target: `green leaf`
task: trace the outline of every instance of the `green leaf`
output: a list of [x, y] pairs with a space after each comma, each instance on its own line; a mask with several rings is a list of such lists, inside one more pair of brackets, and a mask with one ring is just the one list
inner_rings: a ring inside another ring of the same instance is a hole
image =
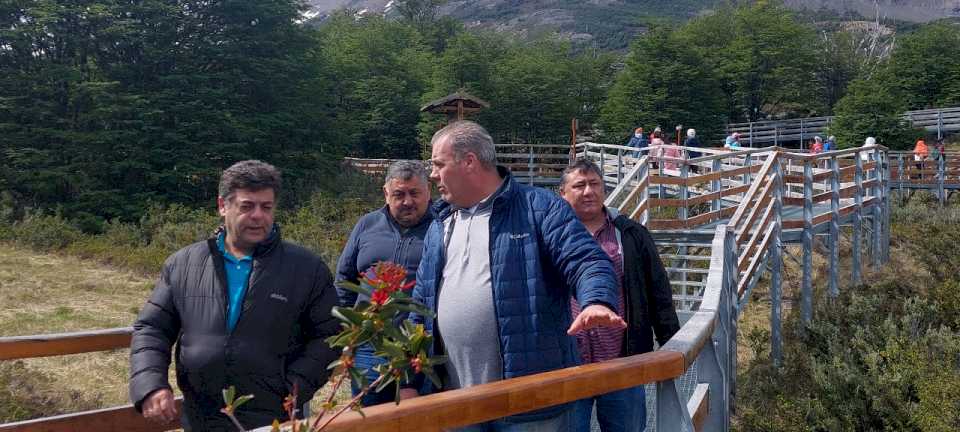
[[249, 395], [244, 395], [237, 398], [234, 402], [234, 410], [240, 409], [239, 408], [239, 407], [250, 400], [254, 398], [254, 394], [247, 394]]
[[347, 281], [340, 281], [337, 285], [342, 288], [365, 296], [370, 297], [372, 293], [372, 289]]
[[335, 306], [332, 310], [333, 316], [347, 323], [354, 325], [363, 325], [365, 322], [364, 318], [362, 314], [350, 308]]
[[225, 405], [229, 405], [233, 404], [235, 396], [235, 386], [232, 385], [228, 388], [223, 390], [222, 393]]

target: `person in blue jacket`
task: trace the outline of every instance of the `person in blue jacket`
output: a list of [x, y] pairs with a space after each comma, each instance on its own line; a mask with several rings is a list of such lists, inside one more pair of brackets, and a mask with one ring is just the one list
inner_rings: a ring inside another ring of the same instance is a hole
[[[638, 149], [642, 149], [647, 147], [649, 143], [648, 143], [646, 135], [645, 135], [642, 126], [635, 129], [634, 135], [630, 139], [626, 146]], [[633, 157], [640, 157], [640, 151], [633, 152]]]
[[[355, 226], [338, 261], [336, 279], [337, 284], [344, 281], [359, 283], [360, 275], [378, 262], [387, 261], [401, 265], [407, 270], [408, 280], [413, 280], [420, 262], [424, 238], [428, 227], [433, 218], [430, 210], [430, 192], [426, 169], [423, 163], [418, 161], [397, 161], [388, 168], [383, 189], [386, 206], [362, 216]], [[368, 370], [368, 382], [373, 382], [379, 374], [371, 369], [384, 361], [375, 355], [370, 345], [363, 345], [355, 353], [355, 364], [359, 368]], [[395, 387], [389, 386], [378, 392], [370, 392], [361, 399], [364, 407], [393, 401], [396, 392]], [[337, 290], [340, 306], [352, 307], [359, 301], [370, 300], [338, 285]], [[352, 392], [355, 397], [361, 390], [358, 383], [352, 382]]]
[[[506, 168], [497, 166], [493, 140], [483, 127], [470, 121], [458, 121], [438, 131], [432, 139], [431, 180], [437, 184], [442, 200], [435, 206], [436, 218], [430, 225], [424, 243], [424, 251], [412, 296], [437, 312], [432, 320], [412, 313], [411, 318], [437, 337], [431, 355], [444, 354], [449, 358], [441, 375], [444, 390], [461, 388], [578, 365], [579, 355], [573, 333], [598, 326], [625, 328], [625, 323], [614, 311], [619, 301], [617, 279], [611, 262], [565, 201], [551, 191], [517, 183]], [[552, 432], [569, 430], [573, 405], [563, 404], [460, 429], [469, 432]], [[572, 295], [582, 307], [581, 313], [573, 319], [569, 306]], [[422, 391], [435, 391], [427, 379]]]

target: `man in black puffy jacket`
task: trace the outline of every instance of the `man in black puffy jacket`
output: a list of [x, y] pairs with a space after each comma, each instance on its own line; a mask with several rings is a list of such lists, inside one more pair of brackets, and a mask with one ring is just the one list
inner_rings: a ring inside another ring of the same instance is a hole
[[[605, 195], [604, 184], [599, 166], [587, 160], [578, 160], [564, 171], [560, 185], [560, 194], [571, 206], [579, 219], [611, 259], [617, 276], [620, 300], [616, 310], [627, 321], [627, 329], [597, 328], [576, 333], [577, 345], [584, 363], [593, 363], [653, 351], [655, 334], [658, 344], [663, 345], [680, 329], [679, 322], [673, 303], [670, 282], [651, 235], [644, 226], [604, 206]], [[591, 413], [595, 410], [602, 432], [641, 432], [646, 425], [645, 392], [643, 385], [585, 399], [578, 402], [574, 414], [574, 430], [583, 431], [590, 430]], [[573, 303], [573, 310], [578, 311], [579, 305]]]
[[256, 397], [238, 409], [236, 416], [246, 428], [268, 425], [275, 419], [284, 420], [283, 398], [297, 387], [299, 404], [308, 400], [329, 376], [326, 366], [338, 355], [323, 340], [339, 331], [331, 310], [337, 299], [330, 272], [320, 257], [301, 247], [281, 240], [279, 228], [274, 224], [273, 214], [281, 176], [275, 167], [259, 161], [242, 161], [224, 171], [219, 186], [218, 208], [224, 224], [211, 239], [182, 248], [167, 259], [155, 288], [136, 321], [131, 346], [130, 398], [147, 419], [161, 423], [172, 422], [178, 415], [167, 378], [172, 346], [176, 343], [176, 377], [184, 398], [181, 420], [184, 430], [233, 430], [229, 419], [219, 411], [224, 406], [221, 390], [234, 385], [238, 395], [252, 394]]

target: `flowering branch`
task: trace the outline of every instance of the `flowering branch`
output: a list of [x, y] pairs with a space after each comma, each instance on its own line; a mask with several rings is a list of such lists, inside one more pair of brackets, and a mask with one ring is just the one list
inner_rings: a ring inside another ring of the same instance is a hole
[[[310, 426], [308, 421], [299, 426], [295, 418], [297, 390], [285, 399], [284, 408], [290, 418], [293, 432], [308, 431], [319, 432], [348, 409], [356, 408], [362, 416], [361, 399], [372, 391], [380, 391], [393, 383], [398, 387], [393, 401], [399, 404], [399, 385], [412, 382], [414, 376], [421, 373], [439, 387], [440, 381], [432, 367], [446, 362], [446, 356], [428, 356], [433, 339], [422, 324], [414, 324], [406, 318], [409, 313], [426, 319], [432, 319], [434, 315], [430, 309], [416, 301], [406, 292], [414, 286], [414, 281], [408, 281], [405, 268], [394, 263], [379, 262], [361, 275], [360, 284], [340, 283], [341, 287], [357, 293], [363, 298], [352, 308], [334, 307], [332, 313], [341, 323], [342, 331], [326, 340], [331, 347], [343, 349], [340, 358], [329, 365], [337, 377], [330, 395], [323, 404], [321, 412]], [[354, 359], [357, 348], [364, 345], [372, 346], [375, 355], [382, 358], [384, 362], [371, 369], [379, 374], [373, 382], [367, 383], [366, 375], [368, 370], [356, 368]], [[325, 415], [336, 407], [335, 394], [351, 377], [361, 389], [356, 396], [326, 419]], [[226, 407], [222, 410], [242, 432], [242, 427], [234, 416], [235, 408], [250, 399], [239, 400], [248, 396], [243, 396], [234, 401], [231, 387], [228, 401], [227, 390], [223, 390]], [[280, 432], [280, 424], [275, 420], [272, 430]]]

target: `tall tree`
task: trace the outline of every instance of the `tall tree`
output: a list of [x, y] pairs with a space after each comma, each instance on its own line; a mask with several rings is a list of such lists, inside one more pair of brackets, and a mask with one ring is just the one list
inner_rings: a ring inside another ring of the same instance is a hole
[[802, 25], [795, 20], [791, 12], [775, 1], [758, 1], [750, 5], [723, 8], [714, 14], [692, 20], [681, 29], [681, 34], [704, 58], [708, 67], [717, 71], [722, 79], [722, 88], [730, 101], [728, 117], [732, 120], [755, 120], [770, 115], [815, 113], [824, 109], [817, 96], [816, 87], [809, 84], [816, 81], [816, 67], [814, 55], [815, 36], [811, 28]]
[[601, 112], [601, 125], [608, 139], [617, 142], [625, 140], [636, 126], [641, 126], [648, 130], [657, 125], [670, 129], [679, 124], [696, 128], [703, 137], [714, 135], [722, 130], [725, 114], [724, 100], [719, 78], [712, 69], [708, 68], [697, 50], [691, 49], [679, 35], [665, 28], [658, 28], [634, 41], [624, 69], [617, 77]]
[[60, 207], [66, 214], [95, 222], [107, 218], [135, 219], [150, 201], [207, 203], [215, 190], [218, 171], [235, 160], [254, 157], [266, 159], [284, 168], [295, 192], [302, 179], [322, 161], [317, 150], [324, 128], [318, 128], [315, 105], [320, 97], [305, 83], [317, 66], [316, 58], [309, 55], [314, 42], [309, 30], [297, 24], [303, 4], [296, 0], [270, 0], [259, 2], [232, 0], [212, 2], [198, 0], [129, 2], [120, 0], [22, 1], [3, 11], [0, 38], [0, 66], [9, 80], [0, 86], [0, 126], [9, 132], [2, 137], [4, 176], [15, 192], [36, 207]]
[[960, 25], [945, 23], [935, 23], [920, 27], [917, 31], [901, 38], [895, 48], [886, 66], [887, 72], [886, 79], [891, 80], [903, 93], [908, 109], [919, 109], [936, 107], [949, 102], [951, 98], [949, 89], [956, 85], [960, 78], [955, 72], [960, 69]]
[[386, 20], [382, 17], [372, 16], [357, 19], [352, 14], [341, 13], [332, 17], [320, 32], [320, 52], [327, 63], [323, 76], [326, 81], [338, 84], [330, 90], [333, 100], [330, 113], [334, 127], [335, 141], [342, 144], [349, 154], [368, 157], [413, 158], [419, 155], [417, 123], [419, 119], [419, 102], [425, 90], [430, 70], [430, 51], [415, 28], [405, 23]]

